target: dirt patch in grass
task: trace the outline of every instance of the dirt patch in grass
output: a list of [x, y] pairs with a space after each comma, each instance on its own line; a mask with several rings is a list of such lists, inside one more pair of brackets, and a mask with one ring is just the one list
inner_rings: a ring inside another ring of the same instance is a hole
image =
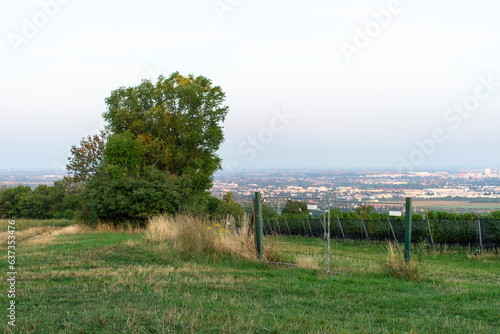
[[[80, 225], [71, 225], [69, 226], [61, 227], [49, 226], [39, 227], [35, 227], [29, 228], [23, 231], [15, 232], [16, 240], [25, 244], [44, 244], [52, 242], [56, 236], [61, 235], [68, 235], [81, 233], [87, 229]], [[0, 246], [7, 244], [9, 232], [0, 232]]]

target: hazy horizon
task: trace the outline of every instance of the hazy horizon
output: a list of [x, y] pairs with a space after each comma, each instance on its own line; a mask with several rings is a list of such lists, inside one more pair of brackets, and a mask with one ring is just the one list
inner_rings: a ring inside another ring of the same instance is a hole
[[0, 154], [0, 169], [64, 169], [71, 146], [79, 143], [82, 138], [103, 128], [101, 115], [105, 110], [104, 99], [120, 86], [136, 86], [144, 79], [152, 79], [175, 72], [206, 76], [225, 91], [230, 111], [224, 124], [225, 140], [220, 150], [224, 171], [267, 169], [321, 169], [444, 170], [464, 168], [491, 168], [500, 165], [500, 157], [495, 154], [500, 132], [496, 127], [500, 122], [500, 53], [498, 12], [500, 4], [492, 0], [429, 3], [421, 1], [313, 1], [306, 4], [296, 1], [255, 1], [199, 0], [186, 3], [160, 3], [150, 0], [139, 3], [130, 1], [85, 2], [54, 0], [43, 0], [39, 2], [8, 2], [0, 14], [3, 39], [0, 43], [0, 87], [3, 93], [0, 103], [2, 122]]
[[[214, 175], [218, 175], [228, 173], [262, 172], [338, 172], [344, 172], [348, 173], [355, 172], [392, 172], [396, 173], [400, 171], [396, 168], [373, 168], [367, 167], [345, 168], [319, 168], [310, 167], [312, 168], [289, 167], [287, 168], [257, 168], [241, 169], [229, 171], [225, 170], [219, 170], [214, 173]], [[26, 172], [30, 173], [41, 172], [54, 173], [57, 175], [67, 174], [66, 169], [52, 168], [39, 168], [35, 167], [33, 168], [0, 168], [0, 173], [17, 173]], [[499, 166], [470, 167], [472, 166], [467, 167], [461, 166], [463, 167], [416, 169], [411, 172], [455, 172], [469, 170], [484, 171], [484, 169], [489, 168], [493, 169]]]

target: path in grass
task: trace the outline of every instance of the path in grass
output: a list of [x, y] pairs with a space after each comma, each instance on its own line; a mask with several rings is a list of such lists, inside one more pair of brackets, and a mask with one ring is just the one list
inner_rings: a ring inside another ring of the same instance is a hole
[[[287, 268], [229, 258], [213, 254], [187, 258], [167, 247], [160, 247], [147, 243], [141, 233], [81, 231], [75, 234], [59, 234], [43, 243], [20, 242], [18, 246], [18, 259], [17, 332], [80, 333], [102, 332], [107, 333], [192, 332], [203, 333], [312, 333], [365, 332], [456, 332], [493, 333], [499, 331], [500, 259], [492, 257], [482, 260], [471, 259], [459, 254], [426, 256], [423, 263], [423, 280], [413, 282], [387, 277], [379, 267], [385, 256], [383, 248], [377, 245], [368, 246], [332, 242], [332, 267], [344, 273], [326, 278], [317, 270]], [[317, 239], [284, 237], [274, 241], [283, 251], [285, 257], [293, 258], [295, 253], [322, 255], [323, 243]], [[6, 252], [2, 246], [1, 272], [6, 272]], [[7, 303], [5, 292], [0, 298], [3, 306]], [[7, 323], [3, 320], [1, 330], [7, 330]], [[2, 279], [2, 291], [6, 291], [6, 284]]]

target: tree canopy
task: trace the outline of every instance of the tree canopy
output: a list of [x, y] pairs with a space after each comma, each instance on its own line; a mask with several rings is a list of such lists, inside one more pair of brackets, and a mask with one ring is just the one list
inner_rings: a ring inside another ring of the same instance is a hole
[[298, 201], [287, 200], [286, 204], [281, 213], [282, 216], [289, 217], [298, 218], [305, 217], [309, 217], [311, 213], [309, 209], [307, 208], [307, 204], [303, 202], [296, 200]]
[[[120, 139], [125, 145], [124, 140], [135, 141], [135, 144], [128, 142], [136, 149], [141, 151], [141, 163], [145, 166], [150, 165], [176, 176], [189, 175], [192, 181], [193, 190], [204, 191], [212, 186], [212, 174], [221, 167], [221, 159], [217, 156], [217, 152], [224, 138], [221, 124], [224, 120], [228, 110], [223, 104], [225, 100], [225, 94], [219, 86], [213, 86], [210, 80], [202, 76], [183, 76], [176, 72], [168, 77], [160, 76], [156, 84], [146, 79], [137, 87], [120, 88], [112, 92], [110, 97], [106, 99], [108, 109], [103, 115], [111, 135], [110, 141], [117, 136], [125, 136]], [[112, 160], [113, 156], [121, 156], [121, 152], [108, 151], [104, 153], [107, 160]]]
[[[160, 76], [156, 83], [146, 80], [134, 87], [122, 87], [112, 92], [106, 100], [107, 110], [102, 116], [107, 123], [107, 137], [96, 168], [86, 168], [91, 172], [86, 174], [77, 169], [76, 177], [82, 174], [91, 176], [80, 178], [86, 181], [82, 197], [86, 204], [83, 210], [85, 219], [96, 220], [122, 221], [127, 220], [139, 221], [153, 215], [166, 212], [171, 213], [181, 210], [186, 211], [196, 211], [213, 203], [206, 192], [212, 185], [212, 174], [222, 166], [217, 151], [224, 138], [221, 124], [224, 120], [228, 110], [224, 105], [225, 95], [219, 86], [213, 86], [210, 80], [201, 76], [183, 76], [176, 72], [169, 77]], [[81, 142], [81, 148], [75, 148], [71, 166], [72, 170], [81, 165], [96, 167], [87, 158], [88, 146], [100, 138], [89, 138]], [[239, 212], [236, 204], [225, 203], [228, 207]], [[221, 208], [219, 212], [226, 211]]]
[[365, 204], [364, 204], [355, 208], [354, 212], [359, 215], [362, 219], [367, 219], [367, 217], [371, 215], [375, 212], [376, 212], [374, 206]]
[[90, 135], [82, 139], [79, 146], [73, 145], [70, 151], [72, 156], [68, 158], [67, 170], [71, 177], [70, 178], [75, 184], [84, 183], [93, 175], [97, 173], [99, 165], [101, 162], [106, 142], [106, 132], [102, 129], [98, 134]]
[[216, 216], [220, 219], [225, 219], [227, 215], [231, 215], [237, 220], [242, 220], [244, 212], [243, 207], [239, 204], [235, 202], [233, 193], [228, 191], [219, 202], [215, 212]]

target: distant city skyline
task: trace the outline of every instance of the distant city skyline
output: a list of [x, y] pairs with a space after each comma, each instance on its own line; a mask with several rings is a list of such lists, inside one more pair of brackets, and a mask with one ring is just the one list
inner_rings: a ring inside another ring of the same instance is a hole
[[181, 2], [135, 1], [84, 1], [41, 0], [37, 2], [6, 2], [0, 14], [0, 87], [2, 91], [0, 102], [0, 169], [64, 169], [71, 146], [79, 143], [82, 138], [103, 128], [104, 99], [121, 86], [136, 86], [144, 79], [156, 80], [160, 74], [180, 73], [206, 76], [225, 91], [230, 111], [224, 124], [225, 140], [220, 150], [224, 171], [285, 168], [343, 170], [377, 169], [398, 170], [446, 170], [462, 168], [493, 168], [500, 165], [496, 147], [500, 140], [500, 47], [498, 40], [500, 3], [492, 0], [476, 0], [428, 2], [404, 0], [368, 1], [283, 1], [236, 1], [218, 0]]

